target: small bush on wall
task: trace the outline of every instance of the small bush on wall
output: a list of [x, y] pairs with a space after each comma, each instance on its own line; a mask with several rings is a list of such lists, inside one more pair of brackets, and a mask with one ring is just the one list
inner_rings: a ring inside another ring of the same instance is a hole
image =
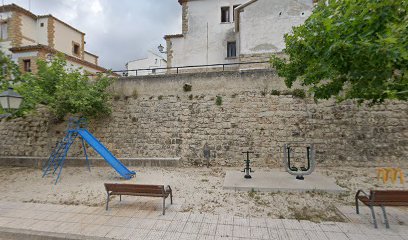
[[272, 90], [271, 93], [271, 95], [274, 95], [279, 96], [281, 94], [279, 90]]
[[303, 99], [306, 98], [306, 94], [304, 90], [302, 89], [295, 89], [292, 91], [292, 95], [295, 97]]
[[222, 97], [221, 96], [217, 96], [216, 98], [216, 102], [215, 102], [217, 106], [221, 106], [222, 104]]
[[192, 91], [192, 85], [190, 84], [184, 84], [183, 88], [184, 92], [188, 92]]

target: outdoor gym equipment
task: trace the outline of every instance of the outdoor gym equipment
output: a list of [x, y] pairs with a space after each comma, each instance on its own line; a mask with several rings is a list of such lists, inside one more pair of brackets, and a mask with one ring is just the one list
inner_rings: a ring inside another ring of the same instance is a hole
[[310, 175], [314, 170], [315, 166], [315, 158], [314, 145], [309, 143], [306, 149], [307, 163], [307, 167], [303, 166], [299, 168], [294, 166], [291, 162], [291, 153], [294, 154], [294, 151], [292, 146], [290, 146], [294, 144], [284, 144], [284, 163], [286, 171], [290, 174], [296, 176], [296, 179], [300, 180], [304, 180], [304, 176], [306, 175]]
[[252, 178], [250, 174], [251, 172], [255, 172], [250, 168], [250, 162], [251, 162], [249, 158], [249, 154], [255, 152], [251, 152], [247, 151], [248, 152], [241, 152], [247, 155], [247, 159], [243, 161], [245, 161], [245, 167], [243, 171], [241, 172], [245, 172], [245, 174], [244, 178], [249, 179], [251, 179]]
[[136, 173], [127, 169], [109, 150], [90, 133], [87, 129], [87, 120], [83, 118], [70, 118], [68, 123], [68, 127], [65, 136], [62, 141], [58, 141], [50, 156], [43, 169], [43, 177], [49, 174], [55, 174], [58, 170], [58, 175], [56, 179], [55, 184], [57, 183], [59, 179], [69, 150], [72, 145], [77, 137], [80, 136], [85, 156], [88, 169], [90, 172], [90, 166], [86, 148], [85, 141], [90, 146], [104, 158], [106, 162], [120, 174], [123, 178], [128, 179], [132, 178]]
[[207, 143], [204, 146], [203, 152], [204, 158], [205, 156], [207, 168], [209, 168], [210, 164], [210, 158], [211, 154], [210, 149]]
[[391, 181], [394, 185], [399, 175], [401, 185], [402, 183], [403, 185], [405, 181], [404, 176], [404, 172], [399, 168], [394, 168], [389, 167], [385, 168], [378, 168], [377, 171], [377, 177], [379, 181], [382, 177], [383, 183], [387, 183], [389, 178]]

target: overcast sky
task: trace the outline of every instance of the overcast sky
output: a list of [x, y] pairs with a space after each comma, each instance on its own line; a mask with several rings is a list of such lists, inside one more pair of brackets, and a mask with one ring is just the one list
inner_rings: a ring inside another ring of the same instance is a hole
[[14, 3], [28, 10], [30, 1], [31, 1], [31, 12], [37, 15], [51, 14], [85, 33], [85, 50], [95, 54], [99, 56], [99, 64], [109, 69], [118, 70], [124, 69], [127, 61], [145, 57], [147, 49], [156, 49], [159, 44], [165, 46], [165, 42], [163, 38], [165, 34], [181, 33], [181, 7], [177, 0], [7, 0], [3, 0], [5, 4]]

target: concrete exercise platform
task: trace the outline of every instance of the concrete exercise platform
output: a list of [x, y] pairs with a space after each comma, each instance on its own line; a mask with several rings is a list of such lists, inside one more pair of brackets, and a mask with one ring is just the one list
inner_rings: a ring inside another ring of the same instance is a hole
[[336, 193], [344, 192], [347, 190], [340, 187], [335, 183], [335, 179], [316, 173], [312, 173], [311, 175], [305, 176], [305, 181], [295, 179], [295, 176], [283, 171], [275, 170], [276, 171], [264, 172], [258, 171], [251, 173], [252, 179], [244, 179], [244, 173], [236, 171], [230, 171], [226, 173], [223, 188], [227, 190], [244, 191], [250, 191], [252, 190], [266, 192], [299, 192], [314, 191]]

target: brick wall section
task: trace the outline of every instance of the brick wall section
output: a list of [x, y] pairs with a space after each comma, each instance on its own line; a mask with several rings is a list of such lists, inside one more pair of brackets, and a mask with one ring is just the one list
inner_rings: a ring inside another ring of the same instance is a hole
[[[218, 73], [224, 78], [216, 78], [215, 73], [180, 76], [167, 77], [167, 85], [156, 79], [141, 77], [132, 80], [141, 82], [138, 86], [141, 93], [137, 98], [121, 95], [120, 99], [113, 102], [113, 113], [111, 117], [101, 120], [91, 122], [90, 129], [117, 157], [181, 157], [184, 165], [200, 164], [203, 160], [203, 147], [206, 142], [211, 149], [213, 164], [229, 166], [242, 166], [244, 157], [241, 152], [250, 149], [256, 152], [255, 166], [278, 166], [281, 161], [281, 148], [284, 143], [292, 141], [312, 142], [316, 144], [318, 163], [335, 166], [341, 164], [353, 164], [394, 165], [400, 161], [405, 161], [408, 153], [408, 104], [404, 102], [389, 102], [375, 107], [358, 106], [350, 102], [338, 104], [331, 101], [323, 101], [317, 104], [310, 99], [301, 99], [290, 96], [273, 96], [259, 88], [264, 79], [275, 79], [273, 72], [267, 73], [263, 72], [245, 76], [234, 73]], [[47, 124], [41, 114], [37, 122], [32, 118], [0, 122], [0, 149], [5, 149], [1, 155], [47, 156], [56, 140], [62, 137], [66, 124]], [[211, 89], [201, 89], [198, 83], [206, 81], [211, 83], [215, 78], [225, 86], [223, 90], [216, 85]], [[192, 92], [183, 92], [182, 85], [186, 78], [190, 79], [193, 87]], [[157, 94], [143, 94], [143, 89], [149, 90], [148, 85], [155, 89]], [[73, 156], [79, 156], [79, 143], [74, 145]], [[222, 106], [215, 105], [216, 96], [222, 96]], [[13, 140], [9, 141], [4, 136], [13, 136]], [[236, 83], [243, 84], [242, 88], [236, 87]], [[178, 90], [171, 87], [179, 84]]]
[[[165, 41], [166, 39], [167, 53], [167, 66], [168, 68], [172, 67], [173, 51], [172, 47], [172, 43], [171, 38], [166, 38]], [[169, 71], [171, 70], [166, 70]]]
[[182, 5], [182, 34], [186, 34], [188, 31], [188, 2], [183, 2]]
[[52, 48], [56, 47], [55, 46], [55, 22], [54, 18], [50, 17], [46, 20], [48, 20], [47, 28], [48, 40], [48, 46]]
[[38, 66], [37, 64], [38, 58], [42, 54], [37, 54], [38, 57], [34, 57], [36, 56], [26, 57], [22, 57], [18, 58], [18, 64], [21, 72], [25, 73], [24, 68], [24, 60], [30, 60], [31, 71], [34, 75], [35, 74], [38, 72]]
[[22, 43], [23, 38], [22, 31], [22, 15], [20, 12], [16, 11], [15, 10], [12, 14], [12, 16], [10, 19], [10, 23], [8, 26], [9, 39], [11, 39], [13, 48], [14, 47], [20, 47]]

